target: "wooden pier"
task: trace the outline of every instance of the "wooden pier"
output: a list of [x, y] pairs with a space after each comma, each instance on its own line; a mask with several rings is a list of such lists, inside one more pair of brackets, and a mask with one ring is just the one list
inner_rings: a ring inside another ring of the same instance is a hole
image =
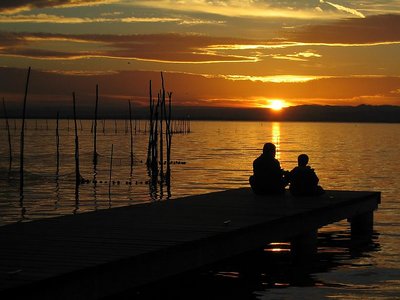
[[317, 230], [322, 226], [345, 219], [350, 220], [352, 235], [372, 232], [373, 212], [380, 202], [380, 192], [330, 191], [319, 197], [294, 198], [288, 194], [277, 196], [255, 196], [248, 187], [230, 190], [170, 200], [67, 216], [24, 223], [13, 224], [0, 227], [0, 299], [68, 299], [96, 299], [216, 262], [264, 246], [269, 242], [288, 240], [292, 241], [292, 251], [302, 254], [312, 254], [316, 249]]

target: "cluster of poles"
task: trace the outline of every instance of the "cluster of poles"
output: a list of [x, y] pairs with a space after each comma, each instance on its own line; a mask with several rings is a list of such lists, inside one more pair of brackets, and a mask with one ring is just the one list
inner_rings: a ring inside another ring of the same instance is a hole
[[[152, 85], [150, 80], [149, 89], [149, 106], [150, 110], [149, 121], [149, 136], [147, 158], [146, 162], [150, 176], [154, 185], [158, 181], [162, 183], [166, 182], [168, 188], [170, 186], [171, 172], [171, 145], [172, 139], [171, 112], [172, 114], [171, 108], [172, 92], [166, 92], [165, 90], [163, 74], [161, 74], [162, 87], [157, 96], [157, 102], [152, 95]], [[165, 152], [166, 156], [166, 162], [164, 159], [164, 138], [166, 148]], [[164, 174], [164, 162], [166, 165], [166, 170]]]
[[[175, 133], [190, 133], [190, 119], [172, 121], [172, 92], [166, 92], [163, 74], [161, 72], [161, 80], [162, 86], [155, 100], [152, 95], [152, 85], [151, 80], [149, 86], [149, 126], [148, 130], [149, 134], [146, 165], [153, 185], [166, 183], [170, 188], [171, 172], [171, 151], [172, 135]], [[20, 194], [23, 195], [24, 181], [24, 144], [26, 125], [26, 107], [31, 69], [29, 66], [26, 81], [22, 115], [22, 123], [20, 137]], [[72, 96], [74, 127], [75, 182], [77, 187], [81, 184], [91, 182], [81, 176], [80, 169], [78, 128], [76, 110], [76, 96], [74, 91]], [[97, 149], [98, 111], [99, 97], [99, 88], [96, 84], [96, 97], [94, 117], [91, 130], [93, 137], [93, 165], [96, 173], [96, 166], [98, 162], [99, 155]], [[129, 121], [130, 143], [130, 163], [131, 177], [134, 163], [133, 138], [133, 131], [136, 130], [136, 121], [134, 127], [132, 117], [132, 108], [131, 101], [129, 101]], [[56, 126], [56, 173], [58, 177], [60, 166], [60, 153], [59, 114], [57, 111]], [[10, 126], [7, 114], [6, 104], [3, 97], [3, 108], [5, 115], [6, 127], [8, 138], [10, 171], [12, 163], [12, 148]], [[109, 193], [112, 180], [112, 172], [114, 145], [111, 146], [109, 177]], [[48, 124], [46, 121], [46, 127], [48, 130]], [[92, 181], [96, 184], [96, 178]], [[105, 126], [103, 123], [103, 131]]]

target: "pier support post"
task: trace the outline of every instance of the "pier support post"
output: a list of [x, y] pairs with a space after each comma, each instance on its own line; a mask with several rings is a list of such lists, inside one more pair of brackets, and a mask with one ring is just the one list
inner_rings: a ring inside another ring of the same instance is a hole
[[353, 217], [348, 220], [351, 224], [351, 235], [352, 237], [363, 236], [367, 236], [372, 235], [373, 229], [373, 211], [370, 211]]
[[302, 258], [311, 257], [317, 254], [317, 236], [318, 230], [317, 228], [315, 229], [310, 231], [294, 237], [291, 241], [291, 251], [292, 255], [296, 258]]

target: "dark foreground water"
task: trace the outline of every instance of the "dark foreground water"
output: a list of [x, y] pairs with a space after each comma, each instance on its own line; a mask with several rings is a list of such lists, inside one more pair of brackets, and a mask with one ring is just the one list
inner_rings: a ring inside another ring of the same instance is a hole
[[[370, 242], [351, 241], [347, 222], [341, 222], [322, 229], [319, 235], [319, 249], [318, 260], [311, 262], [297, 262], [292, 260], [288, 251], [288, 244], [267, 245], [262, 249], [225, 262], [134, 291], [130, 291], [118, 297], [128, 299], [315, 299], [400, 299], [400, 220], [399, 216], [400, 168], [400, 128], [399, 124], [226, 122], [191, 122], [191, 134], [181, 134], [173, 136], [171, 198], [245, 186], [252, 171], [252, 162], [259, 154], [264, 142], [272, 140], [278, 147], [277, 157], [284, 169], [294, 168], [298, 154], [307, 153], [310, 157], [310, 163], [316, 170], [322, 186], [327, 189], [382, 191], [382, 203], [375, 215], [375, 233]], [[19, 221], [25, 222], [43, 218], [134, 204], [140, 202], [164, 200], [169, 197], [165, 186], [161, 186], [151, 195], [145, 163], [148, 139], [144, 123], [137, 122], [134, 143], [135, 163], [130, 169], [130, 140], [125, 121], [108, 120], [98, 126], [98, 142], [99, 162], [95, 169], [92, 163], [92, 137], [90, 121], [78, 122], [79, 129], [81, 172], [82, 176], [97, 182], [83, 185], [76, 191], [74, 181], [74, 139], [72, 122], [62, 121], [60, 132], [60, 168], [56, 169], [55, 120], [28, 120], [25, 150], [25, 183], [22, 195], [19, 188], [19, 145], [20, 121], [11, 120], [13, 162], [9, 165], [7, 132], [0, 128], [0, 226]], [[112, 178], [113, 183], [109, 188], [110, 154], [112, 143], [114, 147]]]

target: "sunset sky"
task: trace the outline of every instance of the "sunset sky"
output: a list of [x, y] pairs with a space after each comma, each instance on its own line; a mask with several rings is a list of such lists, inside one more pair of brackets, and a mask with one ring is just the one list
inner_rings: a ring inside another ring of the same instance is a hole
[[400, 105], [400, 0], [358, 0], [354, 1], [332, 0], [281, 1], [277, 0], [194, 0], [190, 1], [70, 0], [0, 0], [0, 96], [10, 103], [22, 100], [27, 67], [32, 67], [29, 101], [40, 107], [59, 105], [70, 101], [72, 90], [82, 102], [92, 102], [96, 83], [100, 86], [101, 97], [111, 105], [131, 100], [137, 105], [147, 105], [149, 80], [153, 80], [154, 94], [160, 86], [159, 72], [164, 71], [167, 90], [172, 91], [174, 105], [232, 107], [266, 107], [280, 99], [287, 106], [306, 104], [338, 105], [381, 104]]

